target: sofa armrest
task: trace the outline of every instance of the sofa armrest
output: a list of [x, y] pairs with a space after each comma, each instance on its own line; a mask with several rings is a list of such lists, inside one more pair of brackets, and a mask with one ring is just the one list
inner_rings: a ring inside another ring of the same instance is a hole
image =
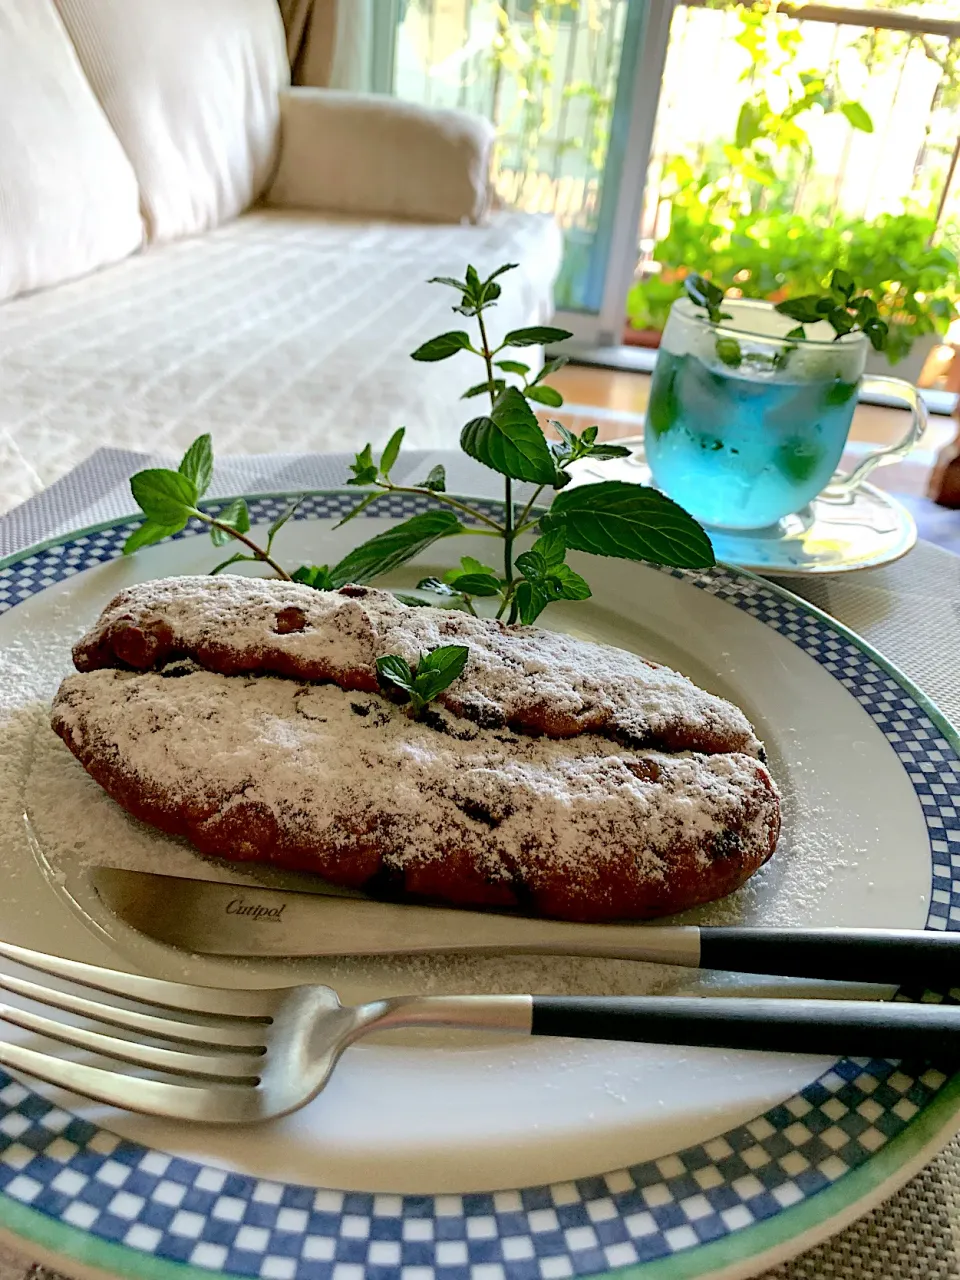
[[280, 92], [281, 142], [279, 166], [266, 200], [272, 205], [328, 210], [339, 213], [438, 222], [479, 221], [489, 205], [488, 173], [494, 130], [483, 118], [458, 111], [430, 109], [382, 96], [298, 87]]

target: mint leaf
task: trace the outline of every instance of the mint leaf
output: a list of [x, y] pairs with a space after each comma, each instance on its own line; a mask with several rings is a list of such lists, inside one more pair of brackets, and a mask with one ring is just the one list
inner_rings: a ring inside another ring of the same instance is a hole
[[457, 576], [449, 584], [453, 591], [460, 594], [481, 597], [493, 597], [498, 595], [500, 591], [500, 581], [496, 576], [488, 574], [469, 573]]
[[212, 438], [208, 432], [195, 439], [187, 451], [179, 464], [178, 471], [193, 483], [198, 498], [204, 494], [209, 487], [213, 476], [213, 461]]
[[483, 564], [473, 557], [465, 556], [460, 558], [460, 569], [448, 571], [444, 576], [444, 580], [448, 582], [460, 574], [475, 574], [495, 576], [495, 570], [491, 567]]
[[554, 485], [558, 476], [553, 456], [535, 416], [520, 391], [515, 388], [507, 388], [500, 397], [490, 416], [473, 419], [464, 426], [460, 440], [461, 446], [468, 455], [503, 475], [544, 485]]
[[736, 368], [742, 364], [743, 356], [739, 342], [732, 338], [725, 337], [717, 339], [715, 346], [716, 353], [720, 360], [729, 367]]
[[530, 372], [530, 366], [521, 362], [510, 360], [501, 360], [494, 363], [497, 367], [507, 372], [516, 374], [522, 376]]
[[355, 455], [354, 462], [350, 464], [349, 468], [353, 475], [345, 481], [348, 486], [365, 486], [376, 480], [378, 473], [378, 469], [373, 460], [372, 447], [368, 442], [362, 450]]
[[562, 341], [573, 336], [570, 331], [550, 326], [535, 326], [509, 331], [503, 341], [503, 346], [516, 346], [520, 347], [545, 344]]
[[331, 579], [328, 566], [301, 566], [292, 575], [292, 580], [318, 590], [331, 590], [335, 587]]
[[143, 546], [159, 542], [164, 538], [178, 532], [185, 527], [188, 518], [184, 517], [183, 521], [164, 525], [149, 519], [145, 520], [139, 527], [131, 533], [124, 543], [122, 551], [125, 556], [131, 554]]
[[[490, 385], [487, 381], [475, 385], [462, 394], [461, 399], [473, 398], [479, 395], [489, 393], [490, 389]], [[494, 388], [494, 395], [497, 396], [502, 393], [506, 386], [505, 380], [501, 379], [495, 379], [493, 384]]]
[[183, 474], [167, 469], [158, 468], [140, 471], [131, 478], [130, 485], [133, 497], [149, 519], [160, 525], [170, 526], [182, 521], [177, 528], [184, 527], [198, 496], [195, 482]]
[[445, 469], [443, 465], [438, 465], [432, 468], [425, 480], [415, 487], [428, 489], [433, 492], [444, 492], [446, 480], [445, 473]]
[[583, 444], [589, 445], [593, 445], [597, 438], [599, 431], [599, 427], [595, 424], [584, 429], [581, 435], [581, 440]]
[[682, 507], [652, 488], [618, 481], [605, 481], [562, 491], [557, 495], [549, 512], [540, 519], [544, 532], [559, 531], [564, 535], [567, 546], [594, 554], [687, 568], [708, 567], [716, 562], [707, 533]]
[[376, 659], [376, 665], [379, 681], [395, 685], [408, 692], [412, 692], [414, 683], [414, 673], [405, 659], [399, 655], [385, 655]]
[[240, 553], [235, 553], [226, 560], [221, 562], [209, 571], [209, 576], [215, 576], [234, 564], [241, 561], [255, 561], [255, 557], [250, 556]]
[[360, 502], [337, 523], [334, 527], [336, 529], [341, 527], [356, 517], [371, 504], [384, 496], [384, 490], [378, 490], [363, 497]]
[[444, 360], [454, 355], [459, 351], [471, 347], [469, 335], [463, 331], [453, 331], [438, 336], [421, 345], [411, 356], [412, 359], [423, 362], [434, 362]]
[[417, 582], [417, 589], [429, 591], [434, 594], [445, 596], [452, 596], [458, 594], [450, 584], [435, 577], [427, 577]]
[[633, 450], [627, 447], [610, 444], [591, 445], [586, 455], [596, 460], [600, 461], [629, 456]]
[[[237, 498], [225, 509], [214, 517], [220, 523], [241, 534], [247, 533], [250, 528], [249, 512], [245, 501], [241, 498]], [[210, 529], [211, 538], [215, 546], [223, 546], [232, 540], [229, 533], [212, 525]]]
[[797, 321], [801, 324], [812, 324], [823, 318], [818, 305], [822, 300], [816, 295], [804, 295], [794, 299], [788, 299], [777, 304], [774, 308], [777, 312]]
[[393, 433], [384, 449], [380, 459], [379, 470], [383, 476], [388, 477], [390, 472], [398, 457], [405, 432], [405, 427], [400, 427]]
[[465, 282], [449, 277], [434, 277], [429, 279], [427, 283], [440, 283], [446, 285], [455, 289], [462, 293], [467, 291], [467, 286]]
[[459, 645], [449, 645], [432, 649], [418, 664], [414, 679], [414, 691], [424, 704], [436, 698], [438, 694], [448, 687], [462, 674], [469, 656], [468, 647]]
[[553, 407], [560, 407], [563, 403], [563, 396], [553, 388], [546, 385], [532, 384], [525, 389], [524, 394], [529, 399]]
[[569, 357], [565, 356], [559, 356], [546, 362], [533, 381], [539, 383], [569, 363]]
[[542, 581], [547, 575], [547, 564], [545, 558], [537, 551], [532, 549], [516, 557], [515, 565], [525, 578], [532, 582]]
[[583, 600], [591, 597], [592, 593], [586, 580], [565, 564], [561, 564], [548, 572], [548, 584], [559, 593], [560, 598], [570, 600]]
[[524, 580], [517, 585], [514, 595], [514, 601], [516, 605], [521, 623], [525, 625], [530, 625], [536, 620], [550, 602], [549, 598], [545, 591], [537, 584]]
[[506, 263], [495, 270], [487, 279], [486, 284], [490, 283], [503, 274], [507, 272], [518, 268], [519, 264], [515, 263]]
[[426, 608], [433, 607], [428, 602], [410, 594], [398, 591], [391, 592], [398, 601], [412, 608]]
[[547, 569], [551, 569], [563, 563], [566, 552], [566, 545], [562, 530], [552, 530], [538, 538], [530, 550], [541, 557]]
[[438, 539], [462, 532], [464, 528], [450, 511], [431, 511], [414, 517], [376, 536], [353, 550], [330, 570], [330, 579], [335, 588], [350, 582], [363, 583], [395, 569], [414, 557]]
[[288, 505], [288, 506], [274, 521], [268, 528], [268, 548], [279, 531], [295, 513], [304, 500], [302, 495]]

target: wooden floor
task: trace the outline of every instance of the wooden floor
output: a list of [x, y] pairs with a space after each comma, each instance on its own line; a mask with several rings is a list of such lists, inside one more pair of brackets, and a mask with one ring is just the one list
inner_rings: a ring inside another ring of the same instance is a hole
[[[640, 435], [650, 387], [650, 375], [581, 365], [567, 365], [548, 380], [565, 398], [563, 409], [541, 411], [540, 418], [545, 423], [554, 418], [578, 433], [586, 426], [598, 424], [601, 440]], [[953, 437], [956, 425], [947, 417], [932, 415], [927, 431], [909, 461], [883, 467], [874, 472], [870, 480], [893, 492], [923, 494], [929, 471], [937, 451]], [[856, 411], [850, 436], [855, 449], [864, 444], [890, 445], [903, 436], [908, 424], [908, 411], [861, 404]]]

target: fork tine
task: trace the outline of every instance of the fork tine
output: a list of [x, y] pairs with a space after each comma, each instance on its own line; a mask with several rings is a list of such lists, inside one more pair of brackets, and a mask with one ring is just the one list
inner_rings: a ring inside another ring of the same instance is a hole
[[220, 1046], [231, 1049], [263, 1048], [268, 1024], [262, 1021], [231, 1019], [216, 1023], [187, 1022], [126, 1009], [47, 987], [0, 972], [0, 988], [42, 1004], [151, 1037], [211, 1047]]
[[122, 1062], [164, 1072], [202, 1077], [229, 1078], [247, 1081], [256, 1080], [265, 1060], [262, 1055], [246, 1054], [208, 1054], [171, 1050], [122, 1039], [49, 1019], [31, 1012], [0, 1003], [0, 1019], [27, 1030], [75, 1047], [83, 1048]]
[[233, 1018], [268, 1018], [277, 1002], [275, 993], [269, 990], [259, 991], [226, 990], [170, 982], [92, 965], [34, 951], [0, 941], [0, 956], [16, 963], [102, 991], [161, 1007]]
[[0, 1042], [0, 1065], [92, 1099], [127, 1110], [183, 1120], [216, 1123], [251, 1122], [267, 1118], [269, 1114], [264, 1096], [250, 1084], [218, 1084], [212, 1087], [159, 1082], [141, 1079], [94, 1066], [64, 1060], [24, 1046]]

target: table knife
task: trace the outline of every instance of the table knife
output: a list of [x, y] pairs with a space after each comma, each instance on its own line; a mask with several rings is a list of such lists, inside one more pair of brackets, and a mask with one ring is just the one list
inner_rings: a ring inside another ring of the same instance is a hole
[[458, 953], [543, 954], [635, 960], [688, 967], [785, 976], [899, 985], [907, 982], [942, 990], [960, 983], [960, 936], [938, 931], [881, 929], [716, 927], [637, 924], [581, 924], [528, 917], [243, 886], [100, 867], [94, 874], [94, 885], [103, 902], [123, 920], [161, 942], [201, 954], [244, 957], [304, 957]]

